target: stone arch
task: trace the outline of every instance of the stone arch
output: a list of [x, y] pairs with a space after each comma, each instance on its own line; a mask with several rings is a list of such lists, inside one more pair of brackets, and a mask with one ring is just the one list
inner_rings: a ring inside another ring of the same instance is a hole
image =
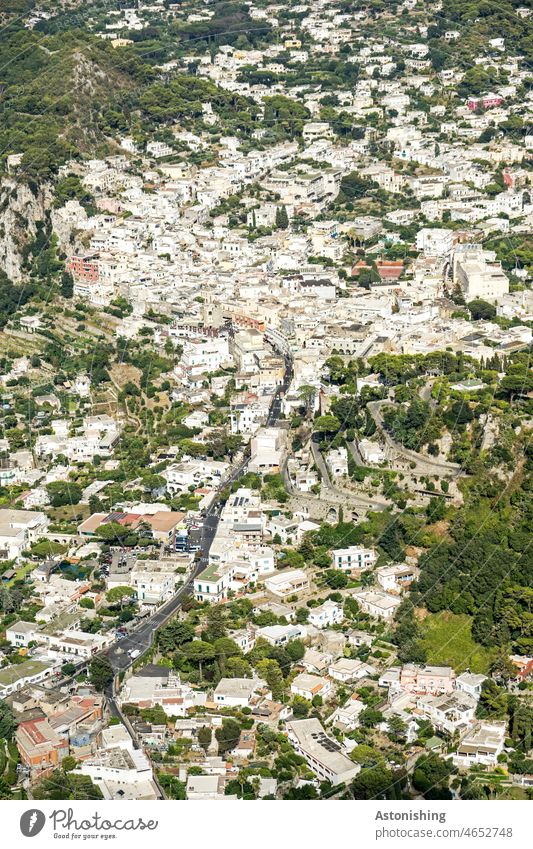
[[326, 521], [330, 524], [337, 524], [338, 515], [337, 508], [331, 505], [327, 511], [326, 517]]

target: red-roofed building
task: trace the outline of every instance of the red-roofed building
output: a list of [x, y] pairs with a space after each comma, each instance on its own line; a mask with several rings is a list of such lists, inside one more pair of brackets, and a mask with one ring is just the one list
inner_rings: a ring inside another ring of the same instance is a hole
[[525, 680], [533, 674], [533, 657], [527, 656], [511, 655], [510, 660], [517, 669], [516, 680], [521, 682]]
[[134, 527], [139, 523], [142, 518], [142, 514], [129, 513], [116, 520], [119, 524], [123, 525], [129, 525]]
[[[386, 281], [390, 280], [394, 281], [399, 279], [404, 269], [404, 265], [403, 261], [379, 260], [375, 264], [375, 269], [382, 281]], [[367, 264], [362, 258], [352, 268], [351, 273], [352, 277], [358, 277], [361, 271], [365, 270], [372, 271], [372, 266]]]
[[40, 775], [59, 767], [62, 761], [69, 753], [69, 745], [68, 740], [60, 736], [54, 729], [47, 718], [43, 718], [21, 722], [17, 729], [15, 739], [22, 763], [29, 768], [32, 776]]
[[404, 268], [404, 264], [403, 261], [397, 261], [379, 260], [376, 264], [377, 270], [382, 280], [398, 280], [402, 273]]

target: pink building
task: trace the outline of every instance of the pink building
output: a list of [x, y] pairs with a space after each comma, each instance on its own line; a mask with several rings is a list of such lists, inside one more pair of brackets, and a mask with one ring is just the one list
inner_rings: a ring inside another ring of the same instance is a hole
[[491, 93], [480, 97], [472, 97], [468, 98], [466, 106], [472, 111], [474, 111], [481, 106], [484, 109], [493, 108], [499, 106], [503, 103], [503, 96]]
[[451, 692], [453, 690], [455, 675], [454, 670], [450, 667], [445, 667], [425, 666], [421, 667], [414, 664], [407, 664], [402, 669], [400, 675], [400, 683], [401, 689], [407, 692], [418, 694], [426, 694], [437, 695]]
[[82, 280], [88, 282], [99, 282], [99, 270], [97, 254], [87, 254], [85, 255], [73, 255], [68, 264], [68, 270], [76, 280]]
[[513, 176], [508, 168], [504, 169], [502, 173], [503, 181], [505, 185], [511, 188], [514, 186], [514, 180]]

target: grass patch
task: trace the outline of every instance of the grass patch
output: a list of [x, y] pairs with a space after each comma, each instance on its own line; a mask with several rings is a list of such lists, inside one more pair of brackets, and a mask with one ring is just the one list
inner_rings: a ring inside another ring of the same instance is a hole
[[427, 653], [427, 664], [432, 665], [450, 665], [458, 674], [469, 668], [472, 672], [487, 674], [488, 670], [495, 655], [495, 650], [489, 650], [480, 645], [473, 640], [471, 632], [472, 617], [465, 614], [458, 615], [446, 611], [435, 614], [428, 614], [420, 624], [422, 635], [422, 643]]

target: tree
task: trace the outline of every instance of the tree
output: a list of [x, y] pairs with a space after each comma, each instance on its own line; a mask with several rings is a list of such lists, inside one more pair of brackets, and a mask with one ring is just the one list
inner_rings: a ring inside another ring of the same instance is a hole
[[401, 742], [405, 740], [407, 728], [406, 724], [399, 716], [394, 714], [387, 721], [389, 735], [392, 741]]
[[71, 274], [65, 271], [62, 275], [61, 279], [60, 290], [61, 295], [65, 298], [69, 299], [73, 298], [74, 288], [73, 278]]
[[158, 778], [159, 782], [165, 791], [166, 796], [171, 799], [180, 800], [186, 800], [186, 784], [178, 779], [174, 776], [168, 773], [159, 773]]
[[184, 643], [192, 641], [195, 635], [194, 627], [189, 622], [182, 622], [176, 619], [157, 633], [157, 640], [160, 650], [164, 653], [168, 654], [175, 650], [176, 647], [180, 646]]
[[275, 217], [275, 223], [277, 229], [287, 229], [289, 225], [289, 220], [287, 210], [285, 206], [277, 207]]
[[341, 181], [339, 194], [336, 202], [344, 202], [350, 200], [358, 199], [368, 194], [371, 189], [377, 188], [377, 183], [359, 176], [356, 172], [351, 172], [343, 177]]
[[520, 751], [527, 753], [531, 750], [533, 741], [533, 707], [524, 703], [517, 706], [513, 713], [510, 725], [510, 731], [513, 742], [516, 748]]
[[367, 744], [358, 744], [350, 753], [350, 759], [365, 768], [374, 767], [381, 759], [381, 757], [375, 748]]
[[191, 642], [185, 644], [182, 648], [183, 651], [188, 660], [198, 665], [200, 675], [200, 679], [203, 679], [203, 664], [208, 661], [213, 660], [215, 656], [215, 649], [211, 644], [201, 640], [194, 640]]
[[197, 737], [199, 745], [207, 751], [212, 739], [212, 733], [211, 729], [207, 726], [203, 726], [198, 730]]
[[252, 678], [252, 669], [249, 662], [245, 658], [238, 656], [232, 656], [227, 658], [224, 669], [224, 673], [226, 677], [235, 678]]
[[300, 640], [296, 639], [289, 642], [286, 647], [286, 651], [289, 656], [293, 662], [297, 662], [302, 659], [305, 653], [305, 647], [304, 643]]
[[226, 622], [226, 616], [223, 607], [214, 605], [214, 606], [209, 607], [206, 616], [206, 629], [204, 633], [206, 640], [211, 642], [225, 636], [227, 631]]
[[258, 661], [256, 665], [256, 670], [259, 676], [265, 680], [271, 690], [274, 699], [279, 700], [283, 697], [284, 689], [284, 681], [280, 666], [277, 660], [265, 658]]
[[119, 523], [114, 521], [106, 522], [98, 527], [95, 532], [98, 537], [109, 544], [113, 543], [118, 545], [122, 545], [127, 537], [131, 534], [131, 528], [124, 526]]
[[382, 766], [375, 766], [368, 769], [363, 769], [355, 778], [351, 786], [353, 797], [356, 799], [365, 799], [388, 798], [387, 794], [389, 793], [393, 786], [394, 778], [392, 771]]
[[0, 703], [0, 739], [5, 740], [11, 740], [17, 725], [13, 712], [9, 705], [3, 700]]
[[91, 661], [89, 667], [89, 674], [91, 682], [96, 689], [102, 692], [112, 680], [114, 676], [113, 668], [109, 660], [106, 656], [100, 656], [96, 655]]
[[305, 784], [301, 787], [291, 787], [283, 797], [284, 800], [313, 800], [319, 798], [316, 788], [310, 784]]
[[496, 680], [507, 682], [516, 676], [517, 668], [510, 659], [508, 654], [503, 651], [499, 651], [496, 657], [490, 667], [490, 672]]
[[436, 788], [447, 788], [449, 777], [453, 771], [453, 767], [448, 760], [446, 761], [435, 754], [422, 755], [416, 762], [412, 780], [414, 788], [420, 792], [427, 798], [429, 793]]
[[317, 390], [315, 386], [309, 385], [304, 385], [299, 388], [298, 393], [298, 397], [303, 403], [305, 407], [306, 411], [306, 415], [309, 416], [316, 394]]
[[325, 581], [328, 586], [333, 589], [342, 589], [346, 587], [349, 581], [347, 576], [341, 570], [337, 569], [328, 569], [325, 573]]
[[473, 319], [476, 320], [492, 320], [496, 315], [496, 310], [495, 306], [482, 299], [474, 299], [467, 305]]
[[242, 653], [236, 642], [229, 637], [223, 636], [214, 641], [213, 646], [217, 659], [223, 656], [227, 657], [234, 656], [238, 656]]
[[401, 533], [397, 522], [394, 520], [388, 524], [378, 540], [379, 545], [392, 561], [398, 562], [403, 560], [405, 553]]
[[369, 728], [373, 727], [384, 720], [383, 714], [380, 711], [370, 707], [366, 707], [359, 715], [359, 721], [361, 726]]
[[440, 497], [432, 497], [426, 507], [426, 514], [430, 522], [436, 522], [442, 520], [446, 513], [446, 507], [445, 498], [438, 496]]
[[322, 435], [336, 433], [340, 430], [341, 425], [340, 422], [336, 416], [329, 414], [325, 414], [316, 418], [313, 425], [313, 430], [317, 433]]
[[106, 598], [111, 604], [115, 604], [119, 603], [121, 608], [123, 607], [126, 599], [130, 599], [137, 594], [134, 588], [127, 586], [119, 586], [111, 589], [106, 594]]
[[216, 729], [215, 736], [218, 743], [219, 755], [231, 750], [235, 747], [239, 740], [241, 731], [241, 727], [236, 720], [229, 718], [223, 720], [222, 727]]
[[67, 481], [58, 481], [50, 483], [46, 486], [47, 492], [50, 498], [51, 506], [56, 507], [78, 504], [82, 495], [82, 488], [78, 484]]
[[32, 790], [32, 795], [35, 800], [99, 800], [104, 798], [100, 789], [95, 785], [88, 776], [62, 770], [55, 770]]

